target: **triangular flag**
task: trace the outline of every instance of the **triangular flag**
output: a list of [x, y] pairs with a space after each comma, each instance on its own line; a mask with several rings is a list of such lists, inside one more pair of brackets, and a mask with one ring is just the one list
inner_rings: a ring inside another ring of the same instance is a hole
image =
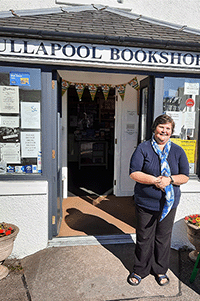
[[84, 89], [86, 84], [80, 83], [75, 83], [75, 86], [79, 99], [80, 100], [83, 94]]
[[62, 80], [62, 97], [71, 84], [71, 82], [64, 80]]
[[121, 84], [116, 86], [119, 94], [120, 94], [120, 95], [122, 99], [123, 102], [125, 93], [126, 85], [126, 84]]
[[98, 86], [95, 84], [88, 84], [88, 89], [89, 89], [92, 100], [93, 102], [94, 100]]
[[137, 77], [134, 78], [130, 81], [128, 83], [131, 87], [137, 90], [140, 88], [138, 82]]
[[111, 86], [112, 85], [105, 84], [101, 84], [102, 91], [104, 95], [105, 100], [107, 100]]

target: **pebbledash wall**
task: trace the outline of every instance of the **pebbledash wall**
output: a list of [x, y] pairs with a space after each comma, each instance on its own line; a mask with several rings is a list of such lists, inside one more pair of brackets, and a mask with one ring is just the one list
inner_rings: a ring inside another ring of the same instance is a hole
[[34, 253], [47, 247], [48, 241], [48, 181], [4, 181], [0, 181], [0, 221], [3, 221], [17, 225], [20, 230], [14, 244], [13, 253], [12, 251], [11, 257], [21, 258]]

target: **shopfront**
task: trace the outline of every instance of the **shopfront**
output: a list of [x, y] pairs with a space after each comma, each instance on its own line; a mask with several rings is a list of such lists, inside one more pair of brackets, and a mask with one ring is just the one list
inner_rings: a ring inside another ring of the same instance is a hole
[[[133, 196], [133, 183], [128, 174], [130, 157], [139, 142], [151, 138], [151, 125], [154, 118], [160, 114], [166, 113], [172, 116], [176, 124], [173, 141], [185, 149], [190, 165], [190, 180], [183, 190], [182, 198], [183, 208], [178, 212], [173, 240], [175, 245], [186, 243], [180, 232], [182, 217], [199, 209], [196, 200], [200, 195], [198, 154], [199, 148], [200, 53], [200, 41], [189, 46], [179, 42], [166, 46], [162, 41], [153, 43], [135, 40], [124, 43], [111, 40], [107, 43], [101, 38], [90, 43], [86, 40], [80, 42], [78, 34], [72, 39], [46, 33], [45, 39], [34, 31], [34, 39], [27, 30], [25, 39], [19, 31], [14, 38], [7, 34], [0, 38], [0, 151], [1, 158], [0, 169], [0, 182], [1, 190], [0, 199], [1, 207], [0, 220], [7, 218], [9, 222], [18, 224], [21, 231], [14, 253], [20, 258], [46, 247], [49, 241], [58, 235], [62, 214], [62, 199], [68, 197], [70, 193], [75, 194], [94, 192], [98, 195], [112, 193], [117, 196]], [[85, 183], [77, 184], [80, 172]], [[94, 178], [103, 169], [103, 177]], [[100, 186], [95, 185], [99, 180], [103, 180]], [[22, 244], [26, 244], [25, 250], [21, 251]], [[193, 34], [193, 40], [198, 36]]]

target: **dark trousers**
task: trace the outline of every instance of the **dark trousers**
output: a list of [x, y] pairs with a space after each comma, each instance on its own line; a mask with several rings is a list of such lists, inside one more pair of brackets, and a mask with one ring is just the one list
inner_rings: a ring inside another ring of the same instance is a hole
[[165, 274], [168, 270], [170, 254], [171, 238], [172, 229], [176, 212], [176, 208], [172, 209], [164, 219], [160, 222], [159, 222], [161, 214], [160, 212], [154, 211], [149, 210], [136, 205], [136, 215], [137, 219], [136, 234], [136, 247], [135, 252], [134, 267], [133, 271], [137, 274], [143, 278], [151, 273], [156, 274]]

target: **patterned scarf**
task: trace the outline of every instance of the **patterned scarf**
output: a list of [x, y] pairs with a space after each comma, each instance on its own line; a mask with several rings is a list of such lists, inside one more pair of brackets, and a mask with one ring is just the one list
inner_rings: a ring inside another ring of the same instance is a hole
[[[164, 148], [162, 152], [154, 138], [154, 134], [152, 137], [151, 143], [153, 148], [155, 152], [159, 157], [160, 158], [161, 170], [161, 175], [163, 176], [167, 176], [167, 177], [171, 176], [171, 172], [167, 159], [171, 146], [171, 140], [169, 139]], [[165, 195], [166, 201], [164, 205], [160, 221], [162, 221], [172, 208], [174, 201], [174, 192], [173, 185], [171, 184], [165, 187], [165, 189], [166, 197]]]

